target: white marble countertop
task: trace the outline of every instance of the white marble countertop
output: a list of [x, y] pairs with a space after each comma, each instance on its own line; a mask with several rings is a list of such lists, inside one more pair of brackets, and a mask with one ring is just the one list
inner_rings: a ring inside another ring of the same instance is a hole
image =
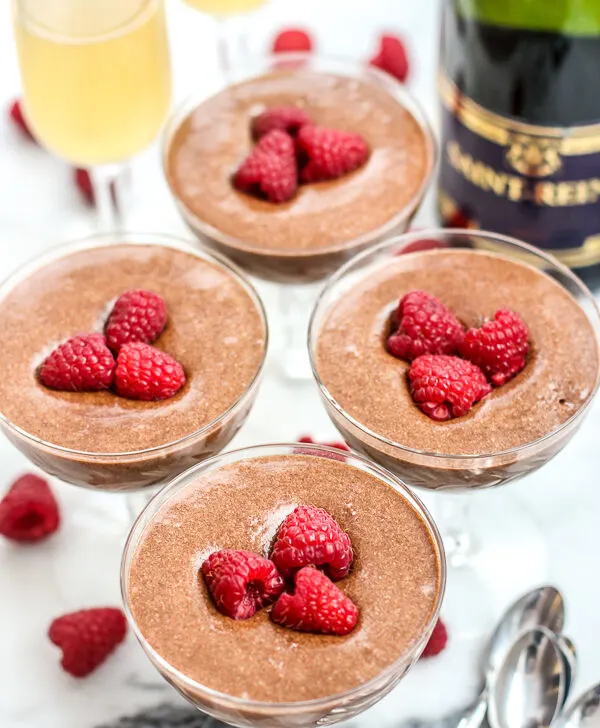
[[[118, 567], [126, 526], [125, 508], [117, 495], [86, 492], [57, 482], [53, 484], [65, 515], [61, 532], [46, 544], [24, 549], [0, 542], [0, 727], [5, 728], [88, 728], [141, 707], [176, 698], [170, 687], [162, 684], [132, 637], [105, 666], [84, 681], [75, 681], [59, 669], [59, 654], [46, 638], [46, 630], [53, 617], [81, 607], [119, 603]], [[600, 584], [595, 578], [595, 556], [600, 550], [597, 432], [600, 425], [600, 406], [596, 406], [573, 442], [550, 465], [520, 483], [488, 494], [470, 495], [496, 515], [508, 504], [523, 504], [533, 516], [549, 548], [548, 579], [565, 591], [568, 611], [568, 631], [579, 648], [581, 669], [577, 684], [580, 689], [600, 678], [600, 634], [596, 626]], [[53, 244], [93, 232], [94, 214], [81, 204], [66, 166], [22, 139], [6, 121], [4, 109], [20, 91], [7, 2], [0, 15], [0, 268], [2, 277], [20, 263]], [[411, 84], [433, 120], [436, 112], [434, 83], [438, 32], [438, 0], [381, 0], [275, 0], [252, 24], [251, 49], [261, 52], [274, 32], [284, 24], [304, 24], [315, 30], [322, 52], [360, 58], [370, 56], [377, 32], [389, 27], [407, 35], [415, 64]], [[438, 716], [467, 702], [476, 688], [475, 649], [480, 643], [467, 631], [465, 640], [454, 640], [447, 651], [435, 661], [419, 664], [394, 693], [360, 719], [360, 726], [386, 728], [407, 717]], [[335, 436], [312, 383], [284, 385], [272, 356], [254, 411], [231, 447], [295, 438], [304, 432], [328, 440]], [[195, 88], [208, 88], [218, 83], [210, 23], [174, 0], [168, 0], [173, 46], [176, 99]], [[158, 148], [154, 147], [135, 162], [129, 228], [188, 235], [177, 215], [160, 172]], [[526, 575], [529, 552], [522, 553], [518, 561], [509, 564], [500, 549], [496, 555], [497, 588], [486, 597], [473, 588], [463, 597], [461, 623], [476, 623], [482, 610], [489, 618], [497, 616], [514, 595], [504, 583], [505, 574]], [[5, 439], [0, 439], [0, 493], [15, 476], [31, 467]], [[420, 223], [434, 221], [427, 206], [420, 216]], [[504, 522], [506, 544], [511, 540], [511, 521]], [[121, 511], [124, 525], [109, 525]]]

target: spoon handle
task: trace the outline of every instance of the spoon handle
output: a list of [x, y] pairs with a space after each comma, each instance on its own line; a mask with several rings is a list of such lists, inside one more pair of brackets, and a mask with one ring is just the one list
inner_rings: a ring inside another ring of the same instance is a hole
[[456, 728], [481, 728], [484, 722], [487, 710], [488, 700], [488, 690], [486, 686], [478, 697], [477, 701], [468, 708], [459, 722]]

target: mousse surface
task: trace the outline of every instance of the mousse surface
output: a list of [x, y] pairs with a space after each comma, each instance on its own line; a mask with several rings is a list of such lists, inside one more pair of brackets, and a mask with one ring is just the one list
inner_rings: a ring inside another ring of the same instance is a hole
[[[241, 241], [227, 244], [243, 249], [272, 253], [308, 253], [343, 246], [359, 236], [376, 230], [400, 213], [415, 197], [430, 169], [431, 153], [416, 118], [385, 90], [370, 83], [347, 77], [296, 69], [277, 71], [231, 87], [204, 102], [190, 114], [173, 136], [167, 160], [167, 177], [173, 192], [196, 217], [220, 231]], [[285, 204], [274, 204], [237, 191], [232, 185], [231, 177], [254, 146], [250, 129], [252, 119], [264, 109], [278, 106], [300, 106], [319, 125], [361, 134], [370, 146], [370, 158], [363, 167], [341, 179], [302, 186], [295, 197]]]
[[[264, 351], [266, 334], [260, 312], [246, 290], [228, 271], [193, 254], [165, 246], [128, 244], [93, 248], [69, 254], [28, 275], [0, 301], [5, 341], [12, 343], [0, 350], [0, 412], [21, 429], [52, 444], [87, 452], [114, 453], [135, 451], [171, 443], [202, 428], [223, 414], [246, 390], [259, 369]], [[59, 343], [78, 333], [100, 332], [115, 299], [126, 290], [141, 288], [153, 291], [164, 298], [168, 312], [167, 326], [154, 345], [175, 357], [184, 367], [188, 384], [173, 398], [157, 402], [141, 402], [122, 398], [109, 391], [82, 393], [52, 391], [39, 383], [35, 371], [45, 356]]]
[[[411, 449], [449, 455], [494, 453], [525, 445], [552, 432], [579, 410], [594, 389], [598, 375], [598, 354], [595, 334], [582, 308], [562, 286], [529, 265], [483, 251], [435, 250], [403, 255], [387, 261], [346, 291], [327, 314], [318, 338], [316, 356], [318, 373], [322, 382], [341, 407], [358, 422], [375, 433]], [[500, 308], [510, 308], [520, 315], [530, 331], [530, 349], [525, 368], [515, 378], [486, 397], [464, 416], [444, 422], [436, 422], [420, 411], [412, 399], [407, 381], [409, 364], [388, 354], [385, 344], [390, 315], [403, 295], [413, 290], [423, 290], [437, 297], [468, 327], [478, 327]]]
[[[440, 558], [426, 525], [404, 496], [372, 475], [338, 460], [299, 454], [256, 458], [229, 465], [199, 477], [167, 501], [147, 526], [133, 555], [128, 580], [130, 606], [137, 625], [152, 647], [175, 668], [202, 685], [230, 695], [264, 701], [283, 702], [305, 700], [333, 695], [366, 682], [402, 656], [423, 635], [438, 601], [440, 589]], [[258, 612], [249, 620], [235, 621], [217, 612], [198, 570], [209, 553], [220, 548], [249, 549], [267, 557], [274, 535], [285, 516], [301, 503], [324, 507], [350, 536], [355, 554], [350, 576], [336, 583], [360, 609], [359, 623], [347, 637], [301, 633], [271, 623], [268, 608]]]

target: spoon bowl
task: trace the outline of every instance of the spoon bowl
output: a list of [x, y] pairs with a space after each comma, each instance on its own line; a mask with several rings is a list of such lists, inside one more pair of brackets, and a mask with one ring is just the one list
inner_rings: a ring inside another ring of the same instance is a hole
[[497, 674], [491, 693], [488, 714], [492, 728], [548, 728], [562, 709], [566, 690], [566, 675], [565, 660], [556, 640], [547, 630], [537, 628], [521, 634], [510, 650]]
[[567, 710], [562, 718], [560, 728], [600, 728], [600, 683], [587, 691], [576, 700]]

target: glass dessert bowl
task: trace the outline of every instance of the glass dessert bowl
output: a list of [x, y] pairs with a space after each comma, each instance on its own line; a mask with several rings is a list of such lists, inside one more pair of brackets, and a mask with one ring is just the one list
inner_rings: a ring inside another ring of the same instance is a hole
[[[320, 446], [291, 444], [258, 446], [219, 455], [180, 475], [150, 502], [131, 530], [123, 555], [121, 581], [126, 613], [145, 652], [164, 678], [200, 710], [235, 726], [311, 726], [332, 724], [355, 716], [377, 702], [397, 684], [420, 655], [437, 620], [445, 586], [445, 559], [437, 528], [420, 502], [396, 477], [363, 457]], [[354, 551], [354, 562], [348, 576], [335, 584], [353, 600], [359, 610], [358, 624], [345, 636], [300, 632], [273, 623], [266, 608], [243, 620], [233, 620], [217, 611], [198, 571], [211, 553], [224, 548], [248, 549], [266, 557], [282, 519], [303, 503], [325, 508], [348, 534]]]
[[[450, 564], [453, 568], [447, 610], [452, 620], [452, 593], [458, 591], [457, 613], [466, 588], [495, 593], [499, 599], [515, 596], [547, 577], [547, 547], [535, 522], [521, 503], [515, 503], [511, 493], [467, 493], [510, 483], [533, 473], [558, 454], [576, 433], [597, 393], [599, 380], [600, 313], [590, 292], [573, 273], [551, 256], [517, 240], [485, 232], [461, 230], [432, 230], [401, 235], [358, 255], [328, 280], [313, 312], [309, 335], [309, 350], [314, 376], [329, 417], [350, 445], [416, 487], [436, 493], [437, 516]], [[519, 313], [529, 330], [529, 349], [524, 368], [502, 386], [494, 387], [464, 415], [440, 422], [429, 418], [412, 399], [408, 376], [410, 364], [389, 354], [386, 341], [394, 325], [392, 317], [402, 296], [420, 289], [436, 297], [453, 312], [463, 326], [478, 328], [504, 307]], [[475, 634], [479, 626], [470, 623], [466, 629]], [[507, 565], [520, 563], [518, 572]]]
[[[7, 334], [17, 344], [0, 356], [7, 375], [0, 389], [0, 425], [6, 437], [37, 466], [66, 482], [107, 491], [129, 491], [162, 484], [174, 475], [223, 449], [243, 424], [255, 399], [265, 358], [268, 337], [266, 319], [260, 299], [245, 278], [230, 263], [169, 236], [126, 233], [92, 237], [54, 249], [13, 273], [0, 289], [0, 304]], [[188, 382], [173, 398], [157, 401], [137, 401], [120, 397], [110, 389], [100, 392], [64, 392], [45, 388], [38, 379], [37, 368], [46, 355], [59, 343], [82, 332], [101, 333], [112, 304], [125, 290], [148, 289], [165, 298], [168, 314], [167, 325], [155, 344], [182, 362]], [[232, 354], [237, 351], [237, 362], [232, 366]]]
[[[231, 84], [212, 97], [195, 96], [187, 100], [174, 114], [167, 127], [164, 139], [163, 160], [165, 176], [181, 215], [201, 242], [237, 262], [242, 268], [259, 277], [282, 283], [309, 283], [322, 279], [359, 251], [392, 234], [406, 230], [425, 193], [435, 165], [436, 150], [432, 132], [421, 108], [401, 83], [372, 67], [301, 53], [262, 57], [232, 71]], [[251, 126], [254, 118], [265, 109], [295, 106], [307, 113], [315, 124], [363, 135], [370, 150], [369, 158], [361, 167], [337, 179], [301, 185], [292, 199], [279, 205], [235, 189], [232, 179], [236, 169], [253, 148]]]

